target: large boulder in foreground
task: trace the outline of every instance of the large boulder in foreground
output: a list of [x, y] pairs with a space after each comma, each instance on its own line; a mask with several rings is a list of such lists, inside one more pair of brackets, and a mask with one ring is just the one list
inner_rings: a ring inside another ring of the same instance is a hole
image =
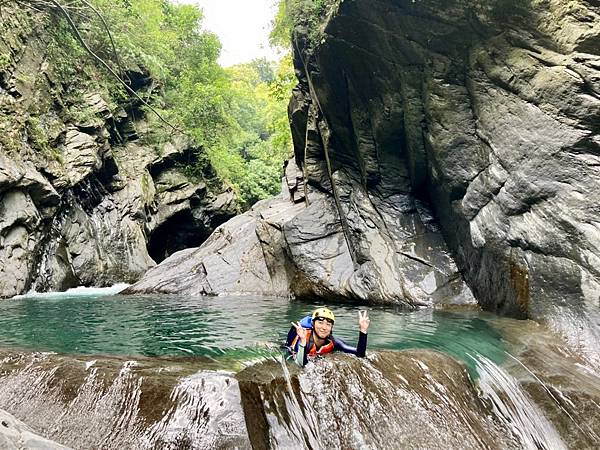
[[[391, 448], [426, 449], [467, 448], [471, 449], [574, 448], [596, 448], [600, 413], [592, 407], [600, 401], [597, 378], [581, 367], [573, 369], [574, 360], [559, 354], [545, 340], [538, 356], [524, 355], [529, 368], [528, 374], [516, 367], [510, 371], [477, 355], [472, 355], [478, 369], [469, 373], [464, 365], [444, 354], [429, 350], [369, 351], [367, 359], [341, 354], [330, 355], [301, 368], [279, 356], [251, 363], [229, 359], [68, 356], [45, 353], [30, 354], [0, 351], [0, 409], [25, 422], [43, 437], [77, 449], [144, 449], [167, 448], [188, 449]], [[10, 419], [10, 430], [0, 424], [0, 442], [26, 427]]]
[[[250, 448], [239, 398], [239, 390], [232, 373], [218, 370], [224, 368], [202, 358], [166, 358], [70, 357], [47, 353], [27, 354], [1, 351], [0, 356], [0, 408], [24, 421], [40, 435], [75, 449], [110, 449], [129, 450], [175, 448], [179, 449]], [[0, 444], [5, 433], [0, 426]]]
[[478, 396], [463, 366], [443, 354], [422, 350], [399, 352], [380, 352], [366, 360], [340, 355], [326, 358], [309, 365], [299, 374], [285, 374], [273, 363], [253, 366], [237, 375], [250, 440], [254, 448], [321, 448], [326, 449], [349, 448], [391, 448], [414, 449], [468, 448], [473, 449], [496, 448], [520, 448], [508, 429], [492, 414]]

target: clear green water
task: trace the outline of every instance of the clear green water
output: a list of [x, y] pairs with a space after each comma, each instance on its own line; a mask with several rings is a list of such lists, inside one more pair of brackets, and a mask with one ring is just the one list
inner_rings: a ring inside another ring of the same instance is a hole
[[[110, 290], [91, 290], [70, 293], [14, 298], [0, 302], [0, 349], [12, 354], [21, 350], [45, 351], [98, 357], [102, 355], [164, 357], [191, 356], [191, 365], [203, 369], [237, 371], [255, 361], [282, 355], [280, 349], [292, 321], [300, 320], [319, 304], [253, 296], [188, 298], [173, 296], [112, 296]], [[474, 311], [449, 312], [428, 309], [410, 312], [388, 307], [368, 308], [371, 321], [368, 350], [435, 349], [465, 362], [485, 404], [492, 405], [496, 420], [515, 434], [522, 448], [597, 448], [598, 416], [590, 405], [598, 405], [598, 376], [576, 356], [570, 356], [562, 341], [536, 322], [514, 320]], [[358, 336], [357, 305], [330, 305], [336, 314], [335, 335], [354, 345]], [[0, 397], [15, 399], [15, 404], [28, 403], [3, 379]], [[24, 374], [14, 376], [11, 382], [30, 385], [32, 379], [26, 367]], [[438, 381], [424, 377], [420, 388], [429, 386], [433, 392], [440, 389]], [[293, 405], [294, 417], [303, 417], [304, 409]], [[280, 417], [280, 426], [288, 430], [288, 415]], [[114, 401], [120, 402], [127, 397], [120, 392]], [[198, 404], [186, 400], [184, 404], [196, 409]], [[469, 414], [459, 408], [451, 414]], [[197, 416], [197, 410], [180, 416]], [[562, 437], [575, 445], [563, 445]], [[429, 405], [433, 412], [438, 405]]]
[[[299, 320], [318, 305], [282, 299], [250, 296], [189, 298], [173, 296], [128, 296], [106, 295], [107, 290], [93, 290], [84, 292], [15, 298], [3, 301], [0, 322], [0, 346], [72, 354], [99, 354], [133, 356], [204, 356], [216, 358], [250, 359], [279, 351], [279, 344], [284, 341], [291, 321]], [[494, 316], [476, 312], [456, 313], [427, 310], [409, 312], [388, 308], [369, 308], [371, 320], [369, 335], [369, 349], [431, 348], [447, 353], [465, 362], [473, 369], [473, 356], [482, 355], [498, 364], [505, 358], [506, 343], [495, 326], [499, 319]], [[334, 334], [353, 346], [358, 338], [357, 307], [353, 305], [335, 305], [336, 322]]]

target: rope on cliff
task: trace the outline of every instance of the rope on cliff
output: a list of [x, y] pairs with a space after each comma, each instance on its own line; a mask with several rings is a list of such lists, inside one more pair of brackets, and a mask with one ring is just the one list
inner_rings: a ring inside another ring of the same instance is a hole
[[[161, 114], [138, 94], [100, 57], [90, 48], [81, 35], [77, 26], [70, 15], [65, 6], [56, 0], [39, 1], [31, 2], [24, 2], [17, 0], [8, 0], [1, 3], [1, 5], [14, 1], [18, 4], [43, 12], [35, 6], [43, 6], [47, 9], [50, 9], [48, 3], [52, 4], [66, 20], [71, 28], [76, 39], [90, 56], [99, 63], [125, 88], [127, 92], [136, 97], [143, 105], [147, 107], [165, 124], [179, 133], [184, 132], [165, 119]], [[114, 44], [112, 38], [109, 32], [109, 36], [114, 49]], [[117, 63], [121, 71], [122, 69], [117, 56]], [[101, 15], [96, 9], [92, 8], [96, 14]], [[87, 1], [81, 0], [85, 4], [91, 7]], [[102, 17], [102, 21], [106, 27], [107, 25]]]
[[[350, 233], [347, 219], [342, 209], [339, 195], [332, 172], [331, 163], [328, 147], [323, 141], [322, 136], [319, 129], [319, 135], [321, 135], [321, 141], [323, 145], [325, 156], [328, 174], [332, 188], [332, 191], [344, 237], [346, 242], [349, 253], [355, 269], [356, 269], [358, 265], [356, 259], [355, 252], [350, 240]], [[293, 42], [294, 46], [302, 62], [308, 83], [309, 91], [311, 95], [314, 99], [317, 107], [326, 125], [328, 126], [326, 118], [311, 80], [306, 62], [300, 50], [296, 39], [294, 37]], [[305, 159], [306, 155], [307, 145], [305, 141]], [[304, 167], [306, 167], [306, 158], [304, 162]], [[307, 182], [307, 178], [305, 176], [305, 186]], [[308, 129], [308, 119], [307, 121], [307, 131]]]
[[110, 41], [113, 54], [115, 58], [115, 61], [120, 71], [120, 75], [123, 79], [126, 73], [121, 64], [120, 58], [118, 53], [116, 47], [113, 37], [107, 22], [104, 17], [97, 8], [96, 8], [90, 3], [86, 0], [79, 0], [94, 12], [98, 17], [102, 23], [108, 37]]
[[305, 128], [305, 139], [304, 148], [303, 167], [304, 187], [305, 203], [307, 207], [310, 206], [308, 195], [308, 171], [306, 163], [308, 150], [308, 114], [307, 116], [307, 120]]

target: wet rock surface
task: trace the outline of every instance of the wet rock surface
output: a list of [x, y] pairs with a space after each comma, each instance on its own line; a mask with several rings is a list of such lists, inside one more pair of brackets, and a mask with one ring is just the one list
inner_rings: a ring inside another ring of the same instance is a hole
[[[62, 290], [77, 286], [103, 286], [138, 280], [149, 268], [180, 249], [198, 245], [219, 225], [238, 212], [234, 194], [216, 181], [193, 179], [185, 175], [180, 163], [193, 161], [200, 149], [194, 147], [184, 138], [176, 137], [163, 144], [150, 144], [148, 125], [143, 114], [133, 102], [115, 106], [108, 92], [88, 80], [66, 79], [45, 56], [49, 38], [39, 25], [48, 19], [16, 6], [7, 5], [1, 10], [0, 49], [4, 58], [0, 70], [0, 229], [0, 298], [21, 294], [31, 289], [39, 291]], [[141, 82], [138, 87], [142, 93], [148, 86]]]
[[410, 449], [441, 448], [520, 448], [507, 429], [494, 419], [478, 396], [464, 368], [446, 356], [432, 351], [407, 351], [403, 352], [380, 352], [366, 360], [340, 355], [326, 358], [308, 366], [298, 374], [292, 365], [292, 375], [284, 376], [274, 362], [268, 367], [258, 365], [242, 372], [237, 375], [253, 448], [405, 448]]
[[44, 438], [36, 434], [33, 430], [23, 423], [4, 411], [0, 410], [0, 447], [4, 450], [69, 450], [69, 448]]
[[[325, 27], [321, 43], [314, 50], [304, 47], [304, 35], [297, 33], [297, 69], [304, 72], [303, 95], [296, 96], [305, 104], [307, 95], [320, 109], [316, 114], [324, 150], [328, 150], [334, 174], [352, 170], [368, 186], [378, 179], [377, 189], [384, 187], [390, 159], [400, 160], [405, 180], [413, 195], [428, 197], [456, 262], [480, 304], [492, 311], [549, 322], [568, 337], [572, 345], [592, 354], [600, 351], [600, 335], [595, 318], [599, 309], [600, 275], [597, 262], [600, 255], [598, 147], [600, 101], [599, 64], [600, 10], [595, 2], [530, 1], [521, 3], [467, 2], [459, 6], [440, 1], [404, 2], [354, 0], [343, 2]], [[302, 160], [304, 144], [296, 145], [296, 158]], [[397, 176], [392, 184], [400, 188]], [[320, 183], [320, 174], [312, 182]]]
[[[546, 421], [555, 429], [551, 433], [548, 427], [543, 434], [549, 435], [554, 434], [560, 436], [563, 447], [593, 449], [600, 443], [600, 409], [596, 407], [600, 402], [600, 373], [594, 369], [594, 359], [565, 348], [562, 342], [533, 323], [529, 322], [525, 326], [521, 324], [505, 327], [501, 330], [508, 340], [517, 343], [512, 356], [505, 362], [504, 369], [521, 388], [523, 392], [542, 413]], [[508, 403], [513, 411], [526, 410], [525, 406], [516, 397]], [[494, 368], [495, 377], [498, 381], [498, 368]]]
[[[464, 368], [447, 356], [429, 351], [380, 352], [366, 360], [340, 355], [321, 360], [303, 369], [277, 361], [268, 361], [251, 366], [236, 374], [209, 369], [213, 363], [199, 359], [93, 358], [70, 357], [48, 354], [3, 354], [0, 360], [0, 407], [17, 417], [27, 418], [28, 424], [44, 436], [74, 448], [140, 449], [145, 448], [357, 448], [365, 445], [382, 448], [439, 448], [513, 448], [517, 448], [513, 436], [497, 421], [479, 398]], [[416, 421], [424, 426], [415, 428]]]
[[[0, 360], [0, 408], [24, 420], [40, 434], [69, 447], [80, 449], [141, 449], [170, 448], [187, 449], [250, 448], [241, 409], [237, 384], [231, 373], [212, 369], [211, 361], [199, 358], [155, 359], [142, 358], [70, 357], [49, 354], [1, 353]], [[0, 440], [5, 435], [0, 431]]]
[[73, 356], [0, 350], [0, 419], [8, 418], [9, 427], [0, 428], [0, 438], [12, 445], [17, 432], [44, 448], [55, 448], [46, 439], [76, 449], [143, 449], [166, 448], [188, 449], [389, 448], [426, 449], [464, 448], [501, 449], [595, 449], [600, 441], [597, 430], [600, 417], [596, 406], [600, 400], [597, 377], [576, 355], [566, 355], [563, 349], [553, 347], [558, 340], [539, 329], [533, 322], [525, 335], [517, 324], [506, 336], [517, 333], [525, 345], [500, 366], [478, 354], [471, 355], [476, 365], [470, 369], [443, 353], [430, 350], [369, 351], [366, 359], [338, 353], [312, 362], [302, 369], [279, 356], [244, 362], [233, 359], [216, 360], [211, 358]]

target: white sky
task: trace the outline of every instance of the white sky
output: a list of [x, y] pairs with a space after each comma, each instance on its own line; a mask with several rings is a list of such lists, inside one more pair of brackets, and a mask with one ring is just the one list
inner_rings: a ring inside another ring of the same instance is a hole
[[225, 67], [240, 63], [244, 63], [263, 56], [271, 60], [278, 59], [277, 52], [269, 47], [268, 37], [271, 27], [271, 22], [275, 15], [276, 9], [276, 0], [177, 0], [178, 3], [196, 4], [204, 10], [203, 28], [217, 34], [222, 44], [222, 49], [219, 63]]

